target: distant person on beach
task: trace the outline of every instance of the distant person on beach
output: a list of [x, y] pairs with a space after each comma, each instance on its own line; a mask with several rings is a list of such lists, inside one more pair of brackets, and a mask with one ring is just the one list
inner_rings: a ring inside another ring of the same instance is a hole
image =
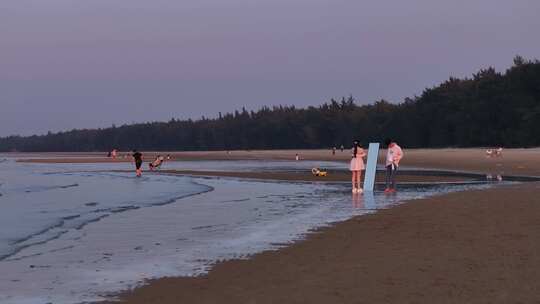
[[118, 151], [115, 149], [113, 149], [111, 153], [111, 157], [114, 159], [116, 159]]
[[[491, 181], [495, 178], [496, 178], [498, 182], [503, 180], [502, 173], [502, 168], [503, 164], [500, 159], [494, 170], [494, 171], [499, 172], [498, 173], [494, 175], [490, 173], [489, 172], [486, 176], [487, 181]], [[501, 147], [496, 148], [498, 149], [487, 149], [486, 152], [486, 157], [491, 159], [495, 159], [502, 158], [503, 154], [503, 148]]]
[[335, 155], [336, 153], [336, 147], [333, 147], [332, 150], [332, 155]]
[[296, 161], [299, 161], [300, 157], [299, 159], [299, 155], [297, 152], [295, 156]]
[[486, 157], [490, 158], [493, 157], [502, 157], [503, 148], [501, 147], [496, 148], [498, 149], [487, 149], [486, 152]]
[[142, 164], [142, 153], [141, 153], [136, 150], [131, 151], [133, 152], [132, 156], [134, 160], [136, 169], [136, 175], [137, 177], [141, 177], [142, 176], [142, 172], [141, 168]]
[[391, 193], [396, 191], [396, 184], [395, 179], [399, 164], [403, 156], [403, 152], [400, 146], [395, 142], [391, 139], [386, 139], [385, 144], [387, 147], [387, 153], [385, 165], [386, 167], [386, 186], [385, 193]]
[[153, 162], [149, 163], [149, 169], [152, 171], [156, 169], [159, 169], [163, 163], [165, 159], [166, 158], [160, 155], [157, 155], [156, 159]]
[[344, 150], [344, 145], [341, 145], [340, 148], [341, 152], [345, 151]]
[[352, 154], [352, 158], [350, 164], [350, 170], [352, 173], [352, 193], [362, 193], [363, 191], [360, 185], [362, 173], [362, 170], [365, 170], [365, 166], [363, 158], [367, 155], [366, 154], [361, 146], [359, 141], [355, 140], [353, 143]]

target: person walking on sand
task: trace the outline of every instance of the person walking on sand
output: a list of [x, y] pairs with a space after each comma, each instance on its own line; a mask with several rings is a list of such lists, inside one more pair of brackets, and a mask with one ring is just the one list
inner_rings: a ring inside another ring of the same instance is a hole
[[350, 164], [350, 170], [352, 173], [352, 193], [362, 193], [363, 191], [360, 186], [362, 173], [362, 170], [365, 170], [365, 166], [363, 158], [367, 155], [364, 150], [361, 146], [359, 141], [355, 140], [353, 143], [352, 154], [352, 158]]
[[143, 160], [142, 159], [142, 153], [141, 153], [136, 150], [131, 151], [133, 152], [132, 156], [134, 160], [136, 169], [136, 175], [137, 177], [141, 177], [142, 175], [142, 170], [141, 168]]
[[387, 153], [385, 165], [386, 167], [386, 179], [385, 177], [386, 186], [385, 193], [392, 193], [396, 191], [396, 184], [395, 179], [398, 167], [401, 160], [403, 156], [403, 152], [400, 146], [395, 142], [391, 139], [386, 139], [385, 144], [387, 147]]

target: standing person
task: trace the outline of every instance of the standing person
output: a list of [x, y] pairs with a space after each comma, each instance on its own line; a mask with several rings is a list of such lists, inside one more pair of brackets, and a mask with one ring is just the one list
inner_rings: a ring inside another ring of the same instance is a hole
[[295, 158], [296, 161], [299, 161], [300, 158], [298, 153], [296, 153]]
[[142, 175], [142, 168], [141, 170], [142, 162], [142, 153], [141, 153], [136, 150], [131, 151], [133, 152], [132, 156], [134, 160], [136, 169], [136, 175], [137, 177], [141, 177]]
[[344, 146], [343, 143], [340, 147], [341, 152], [345, 151], [344, 150]]
[[363, 158], [367, 155], [366, 154], [361, 146], [359, 141], [355, 140], [353, 143], [352, 154], [352, 158], [350, 164], [350, 170], [352, 173], [352, 193], [362, 193], [363, 191], [360, 185], [362, 173], [362, 170], [365, 170], [365, 166]]
[[395, 142], [391, 139], [386, 139], [385, 144], [387, 147], [387, 153], [385, 165], [386, 167], [386, 186], [385, 193], [391, 193], [396, 191], [396, 185], [395, 178], [399, 164], [403, 156], [403, 152], [400, 146]]
[[336, 153], [336, 147], [333, 147], [332, 150], [332, 155], [335, 155]]

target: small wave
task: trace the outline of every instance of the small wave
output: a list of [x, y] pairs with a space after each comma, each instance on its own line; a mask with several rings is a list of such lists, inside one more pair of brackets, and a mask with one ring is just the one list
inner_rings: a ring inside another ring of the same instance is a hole
[[[26, 242], [36, 236], [38, 236], [46, 233], [53, 229], [61, 227], [63, 224], [64, 226], [64, 220], [61, 220], [56, 223], [35, 233], [29, 235], [23, 238], [21, 238], [10, 243], [10, 245], [17, 245]], [[1, 260], [2, 260], [1, 256], [0, 259]]]
[[222, 203], [230, 203], [241, 202], [245, 202], [250, 200], [250, 198], [247, 198], [243, 199], [238, 199], [234, 200], [222, 201]]
[[37, 186], [29, 188], [28, 188], [23, 192], [30, 193], [42, 192], [47, 191], [61, 189], [65, 189], [77, 187], [80, 185], [76, 183], [74, 184], [63, 185], [55, 186]]
[[[12, 257], [24, 249], [34, 246], [44, 244], [60, 237], [71, 230], [81, 230], [88, 224], [97, 222], [114, 214], [145, 208], [157, 207], [167, 205], [176, 202], [181, 199], [209, 192], [215, 189], [209, 186], [190, 181], [193, 185], [197, 185], [203, 188], [197, 192], [177, 196], [148, 204], [135, 204], [116, 206], [108, 208], [100, 208], [82, 213], [63, 216], [58, 221], [46, 228], [20, 239], [11, 242], [12, 250], [4, 254], [0, 254], [0, 262]], [[72, 185], [49, 187], [47, 189], [56, 188], [66, 188], [79, 186], [77, 183]], [[94, 202], [85, 205], [90, 207], [99, 204]], [[19, 257], [18, 258], [23, 259], [26, 257]]]
[[204, 230], [218, 228], [227, 226], [227, 224], [218, 224], [214, 225], [210, 225], [200, 226], [193, 227], [190, 229], [195, 230]]

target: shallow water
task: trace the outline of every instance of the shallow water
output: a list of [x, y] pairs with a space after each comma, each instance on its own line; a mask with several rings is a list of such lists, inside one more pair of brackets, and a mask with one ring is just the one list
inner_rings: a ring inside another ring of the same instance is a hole
[[307, 171], [314, 167], [329, 169], [344, 169], [348, 168], [345, 163], [341, 162], [325, 161], [295, 161], [273, 160], [232, 160], [228, 161], [181, 161], [165, 162], [161, 169], [184, 170], [215, 171], [229, 171], [242, 172], [259, 171], [263, 172], [272, 171]]
[[[0, 163], [0, 256], [0, 303], [77, 303], [102, 299], [101, 295], [136, 286], [145, 279], [166, 276], [195, 275], [207, 271], [211, 263], [221, 259], [240, 258], [260, 251], [277, 248], [302, 237], [312, 229], [398, 204], [406, 200], [466, 189], [486, 187], [488, 185], [471, 185], [407, 188], [395, 195], [351, 196], [348, 183], [339, 184], [272, 182], [226, 178], [200, 178], [146, 174], [140, 179], [134, 178], [131, 173], [109, 173], [97, 170], [130, 169], [131, 164], [89, 164], [79, 165], [21, 164], [8, 160]], [[243, 170], [310, 170], [314, 163], [290, 162], [202, 162], [169, 163], [179, 167], [220, 168]], [[337, 168], [343, 164], [329, 163]]]

